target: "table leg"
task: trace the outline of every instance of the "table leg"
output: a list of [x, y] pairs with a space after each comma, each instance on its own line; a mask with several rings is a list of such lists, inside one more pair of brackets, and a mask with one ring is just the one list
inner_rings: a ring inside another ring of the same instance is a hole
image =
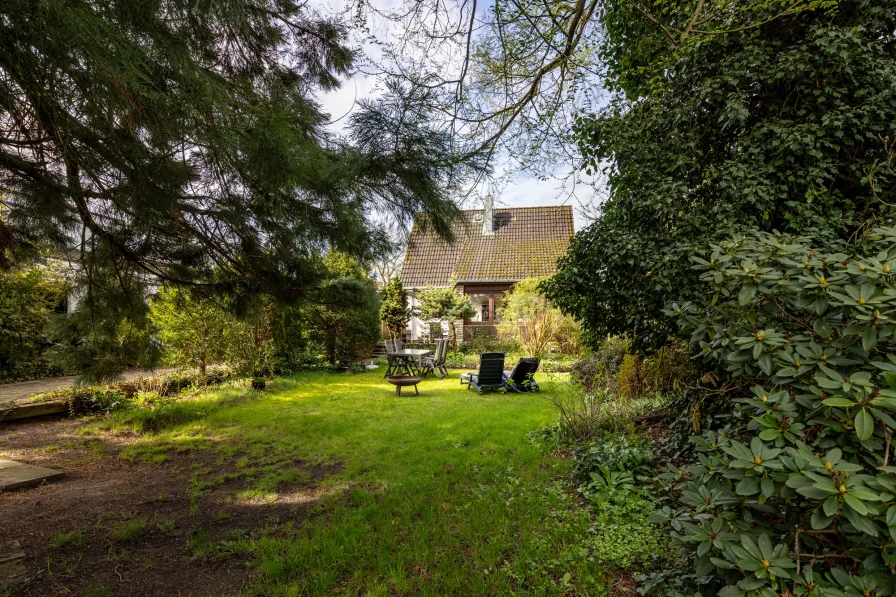
[[397, 397], [400, 397], [401, 395], [401, 387], [400, 385], [396, 385], [395, 392]]
[[419, 392], [416, 384], [414, 385], [415, 393], [415, 394], [419, 396]]

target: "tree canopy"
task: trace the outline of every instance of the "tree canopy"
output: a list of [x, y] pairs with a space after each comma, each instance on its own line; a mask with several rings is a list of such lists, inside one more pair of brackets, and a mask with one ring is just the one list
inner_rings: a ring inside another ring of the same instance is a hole
[[240, 0], [226, 3], [181, 1], [163, 2], [37, 0], [33, 2], [4, 2], [0, 8], [0, 255], [5, 263], [39, 247], [76, 256], [89, 274], [97, 259], [172, 283], [235, 290], [264, 290], [285, 295], [308, 295], [323, 275], [314, 256], [332, 248], [365, 258], [388, 243], [383, 226], [367, 217], [373, 207], [388, 209], [394, 220], [407, 221], [418, 211], [428, 212], [433, 226], [446, 235], [456, 210], [452, 195], [475, 160], [458, 161], [451, 135], [431, 125], [419, 92], [395, 83], [377, 100], [364, 101], [351, 118], [344, 138], [330, 133], [316, 93], [337, 88], [341, 77], [349, 75], [359, 54], [348, 46], [346, 24], [320, 15], [304, 1]]
[[448, 287], [437, 287], [429, 286], [416, 292], [416, 296], [418, 303], [417, 314], [422, 320], [448, 322], [450, 326], [452, 345], [457, 345], [456, 328], [455, 322], [472, 316], [475, 312], [468, 296], [458, 294], [455, 280], [450, 280]]
[[[661, 345], [676, 326], [662, 311], [668, 300], [692, 298], [700, 289], [688, 258], [707, 249], [708, 244], [739, 231], [757, 230], [801, 233], [822, 229], [841, 239], [854, 238], [893, 216], [894, 190], [884, 164], [892, 163], [896, 116], [896, 2], [876, 2], [844, 1], [828, 7], [777, 18], [761, 26], [713, 36], [680, 49], [669, 44], [663, 31], [646, 26], [643, 17], [627, 3], [610, 3], [602, 16], [606, 29], [601, 51], [608, 63], [609, 83], [619, 92], [605, 108], [579, 120], [576, 135], [589, 167], [606, 171], [611, 192], [599, 219], [577, 235], [546, 292], [561, 308], [577, 317], [595, 340], [609, 333], [633, 333], [641, 348]], [[760, 22], [777, 14], [760, 5], [739, 15], [744, 22]]]

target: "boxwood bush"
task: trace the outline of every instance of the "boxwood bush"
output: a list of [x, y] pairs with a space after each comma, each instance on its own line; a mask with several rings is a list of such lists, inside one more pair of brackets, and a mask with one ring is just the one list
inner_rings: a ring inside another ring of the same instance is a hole
[[651, 519], [666, 524], [676, 544], [692, 561], [705, 593], [727, 596], [822, 595], [894, 595], [896, 590], [896, 464], [893, 453], [896, 401], [896, 228], [884, 227], [869, 231], [852, 245], [820, 237], [758, 233], [713, 246], [709, 255], [693, 258], [706, 290], [704, 302], [670, 306], [710, 367], [717, 367], [718, 387], [711, 392], [732, 405], [715, 426], [691, 438], [698, 460], [666, 474], [678, 480], [674, 501]]

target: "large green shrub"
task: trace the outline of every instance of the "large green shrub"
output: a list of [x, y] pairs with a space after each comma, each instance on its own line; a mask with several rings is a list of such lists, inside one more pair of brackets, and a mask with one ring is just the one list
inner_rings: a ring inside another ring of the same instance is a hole
[[151, 318], [163, 347], [167, 364], [179, 367], [197, 367], [203, 377], [209, 365], [228, 361], [239, 344], [246, 342], [249, 326], [235, 317], [214, 299], [195, 296], [188, 290], [173, 288], [168, 289], [162, 288], [151, 302]]
[[734, 398], [733, 407], [717, 427], [692, 438], [698, 460], [673, 474], [679, 481], [676, 504], [654, 519], [667, 521], [679, 546], [694, 559], [697, 574], [714, 577], [703, 594], [741, 595], [893, 595], [896, 588], [896, 468], [893, 451], [896, 403], [896, 228], [876, 228], [851, 245], [834, 239], [758, 233], [714, 245], [709, 255], [693, 259], [704, 283], [704, 300], [669, 309], [691, 335], [707, 362], [730, 376], [715, 394]]
[[[888, 150], [881, 137], [893, 137], [896, 118], [896, 43], [896, 0], [838, 0], [815, 10], [791, 11], [796, 2], [606, 2], [595, 12], [602, 28], [598, 54], [608, 74], [601, 82], [616, 93], [593, 114], [580, 119], [576, 133], [587, 169], [605, 172], [610, 196], [601, 205], [601, 217], [576, 234], [548, 289], [549, 298], [580, 321], [593, 345], [609, 334], [629, 333], [640, 348], [661, 346], [674, 329], [674, 319], [662, 313], [666, 303], [679, 297], [699, 301], [700, 284], [687, 259], [708, 245], [749, 229], [805, 234], [814, 228], [830, 230], [844, 240], [865, 229], [870, 218], [892, 216], [896, 187], [879, 189], [880, 202], [868, 190], [867, 172], [887, 162]], [[673, 45], [662, 28], [647, 20], [641, 10], [655, 10], [660, 20], [695, 10], [693, 22], [674, 25], [691, 31], [693, 43]], [[705, 18], [726, 20], [726, 34], [701, 36]]]
[[408, 296], [399, 277], [395, 276], [388, 281], [380, 292], [380, 319], [386, 326], [391, 338], [401, 338], [411, 315], [411, 310], [408, 305]]
[[331, 365], [352, 363], [362, 358], [369, 357], [373, 347], [380, 338], [380, 297], [372, 281], [365, 271], [365, 265], [357, 259], [339, 251], [329, 251], [323, 259], [327, 274], [318, 290], [318, 299], [299, 304], [303, 324], [310, 340], [323, 348], [327, 362]]
[[48, 333], [48, 327], [56, 307], [64, 297], [64, 285], [61, 278], [41, 266], [0, 272], [0, 382], [47, 376], [54, 373], [59, 374], [64, 370], [52, 366], [44, 354], [51, 343]]

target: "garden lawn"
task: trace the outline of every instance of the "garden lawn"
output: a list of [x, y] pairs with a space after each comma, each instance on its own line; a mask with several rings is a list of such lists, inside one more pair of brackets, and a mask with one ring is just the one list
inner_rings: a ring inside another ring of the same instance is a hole
[[[420, 396], [406, 390], [399, 399], [378, 371], [360, 374], [311, 373], [274, 381], [267, 392], [255, 394], [243, 388], [222, 389], [198, 398], [148, 410], [120, 412], [91, 432], [100, 435], [132, 428], [141, 436], [120, 453], [121, 458], [159, 463], [185, 453], [203, 454], [209, 466], [197, 470], [187, 482], [190, 515], [210, 506], [203, 500], [225, 488], [231, 489], [223, 507], [277, 512], [276, 523], [215, 538], [200, 527], [190, 529], [190, 549], [207, 559], [243, 557], [250, 561], [251, 579], [241, 592], [268, 595], [370, 594], [463, 595], [605, 593], [604, 578], [584, 546], [590, 519], [563, 484], [570, 464], [529, 440], [528, 434], [552, 424], [557, 417], [547, 395], [562, 390], [563, 381], [543, 378], [541, 395], [478, 394], [460, 389], [457, 371], [444, 380], [427, 379], [419, 385]], [[291, 522], [286, 509], [291, 504], [304, 515]]]

